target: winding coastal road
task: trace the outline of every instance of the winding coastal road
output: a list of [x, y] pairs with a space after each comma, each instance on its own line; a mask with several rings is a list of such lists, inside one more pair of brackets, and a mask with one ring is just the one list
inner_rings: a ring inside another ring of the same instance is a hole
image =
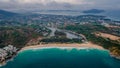
[[85, 36], [84, 35], [73, 32], [74, 31], [62, 30], [57, 28], [51, 27], [46, 27], [52, 31], [49, 36], [51, 37], [56, 35], [54, 34], [56, 30], [61, 31], [65, 33], [66, 33], [67, 37], [67, 38], [71, 39], [76, 38], [80, 39], [84, 42], [87, 42], [87, 40]]

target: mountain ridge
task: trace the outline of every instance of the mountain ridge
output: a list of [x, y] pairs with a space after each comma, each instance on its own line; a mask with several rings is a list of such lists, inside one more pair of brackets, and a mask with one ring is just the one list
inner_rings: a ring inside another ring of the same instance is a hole
[[5, 16], [13, 16], [18, 14], [13, 12], [12, 12], [0, 9], [0, 15]]

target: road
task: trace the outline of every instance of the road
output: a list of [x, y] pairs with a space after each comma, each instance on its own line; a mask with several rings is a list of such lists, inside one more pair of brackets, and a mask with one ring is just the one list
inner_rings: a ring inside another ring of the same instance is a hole
[[87, 40], [85, 36], [81, 34], [78, 34], [72, 31], [65, 30], [57, 29], [59, 28], [50, 27], [46, 27], [52, 31], [49, 36], [51, 37], [56, 35], [54, 34], [56, 30], [61, 31], [65, 33], [66, 33], [67, 37], [67, 38], [71, 39], [76, 38], [80, 39], [84, 42], [87, 42]]

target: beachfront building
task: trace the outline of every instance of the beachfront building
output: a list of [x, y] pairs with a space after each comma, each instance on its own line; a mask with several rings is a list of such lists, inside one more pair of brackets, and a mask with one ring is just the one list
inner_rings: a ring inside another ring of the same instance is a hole
[[15, 55], [13, 54], [17, 52], [17, 48], [11, 45], [9, 45], [5, 47], [0, 49], [0, 62], [4, 61], [7, 57], [12, 57], [12, 55]]

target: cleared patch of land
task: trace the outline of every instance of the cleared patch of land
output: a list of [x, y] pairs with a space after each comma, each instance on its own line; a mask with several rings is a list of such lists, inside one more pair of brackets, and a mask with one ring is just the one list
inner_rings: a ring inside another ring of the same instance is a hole
[[120, 37], [110, 34], [100, 32], [96, 32], [95, 35], [98, 36], [111, 39], [112, 40], [120, 40]]
[[108, 25], [108, 26], [105, 27], [112, 28], [120, 28], [119, 26]]

